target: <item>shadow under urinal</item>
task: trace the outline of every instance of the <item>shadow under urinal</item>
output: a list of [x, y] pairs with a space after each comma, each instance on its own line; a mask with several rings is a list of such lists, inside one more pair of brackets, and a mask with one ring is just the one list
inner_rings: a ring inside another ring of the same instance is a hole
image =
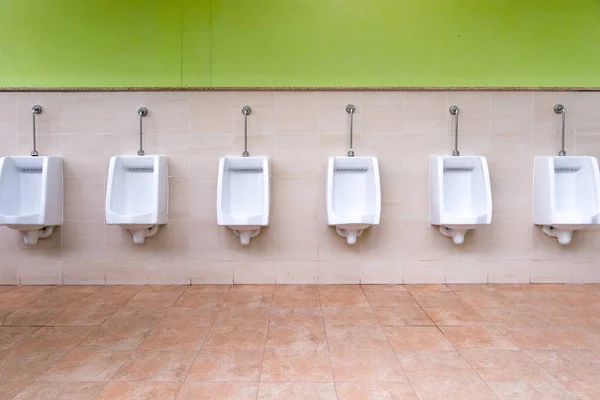
[[16, 156], [0, 158], [0, 224], [21, 232], [25, 244], [32, 245], [37, 244], [38, 239], [49, 237], [53, 232], [55, 227], [63, 224], [63, 162], [60, 157], [50, 156]]
[[229, 227], [239, 239], [242, 245], [249, 245], [251, 239], [259, 234], [262, 227], [269, 226], [270, 206], [270, 162], [268, 157], [264, 156], [256, 157], [222, 157], [219, 162], [219, 170], [217, 190], [217, 225]]
[[344, 237], [349, 245], [354, 245], [365, 229], [380, 223], [381, 205], [381, 192], [379, 171], [377, 157], [330, 157], [328, 164], [326, 200], [328, 226], [335, 226], [337, 234]]
[[110, 225], [118, 225], [131, 232], [134, 243], [140, 244], [144, 243], [146, 238], [155, 235], [160, 225], [168, 223], [168, 162], [166, 156], [154, 155], [145, 155], [141, 156], [115, 156], [111, 158], [108, 177], [106, 201], [106, 223]]
[[464, 244], [465, 236], [468, 231], [476, 228], [480, 225], [491, 224], [492, 216], [492, 202], [491, 187], [487, 159], [481, 156], [431, 156], [430, 161], [430, 224], [438, 226], [441, 234], [451, 238], [455, 244]]
[[560, 244], [567, 245], [571, 243], [573, 232], [577, 230], [588, 229], [600, 223], [600, 174], [596, 157], [586, 156], [535, 156], [534, 161], [534, 224], [541, 227], [542, 232], [551, 237], [556, 237]]

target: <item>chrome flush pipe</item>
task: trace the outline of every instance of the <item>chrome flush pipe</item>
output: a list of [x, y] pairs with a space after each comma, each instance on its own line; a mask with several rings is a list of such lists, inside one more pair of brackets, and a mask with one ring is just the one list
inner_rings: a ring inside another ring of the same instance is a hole
[[566, 116], [566, 111], [565, 107], [561, 104], [556, 104], [554, 107], [554, 112], [557, 114], [561, 114], [562, 118], [562, 126], [561, 149], [558, 154], [560, 156], [566, 156], [565, 145], [565, 138]]
[[455, 144], [454, 149], [452, 153], [453, 156], [459, 156], [460, 154], [459, 150], [458, 149], [458, 141], [459, 119], [459, 107], [456, 105], [452, 105], [449, 109], [450, 114], [455, 116]]
[[353, 117], [355, 110], [355, 106], [351, 104], [349, 104], [345, 107], [346, 112], [350, 114], [350, 145], [348, 153], [348, 157], [354, 157], [355, 154], [353, 148]]
[[38, 104], [34, 104], [36, 105], [33, 105], [31, 111], [32, 111], [33, 133], [33, 148], [30, 154], [32, 156], [36, 158], [39, 154], [37, 150], [36, 131], [36, 115], [42, 113], [42, 106]]
[[147, 108], [145, 107], [140, 107], [137, 111], [137, 112], [139, 116], [139, 150], [137, 151], [137, 155], [140, 156], [144, 156], [145, 154], [144, 150], [143, 149], [143, 117], [147, 116], [148, 112]]
[[242, 109], [242, 113], [244, 114], [244, 150], [242, 154], [242, 157], [249, 157], [249, 153], [247, 149], [247, 118], [250, 113], [251, 115], [251, 108], [249, 105], [245, 105]]

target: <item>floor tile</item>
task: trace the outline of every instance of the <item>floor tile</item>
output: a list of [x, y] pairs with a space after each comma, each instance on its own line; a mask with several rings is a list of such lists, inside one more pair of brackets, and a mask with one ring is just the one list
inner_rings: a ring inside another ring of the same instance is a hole
[[413, 306], [401, 307], [374, 307], [372, 308], [380, 325], [399, 326], [413, 325], [417, 326], [424, 325], [434, 325], [433, 321], [428, 316], [418, 304]]
[[264, 352], [263, 350], [243, 350], [221, 349], [202, 349], [198, 355], [187, 377], [187, 381], [259, 381], [261, 368]]
[[568, 388], [567, 389], [574, 394], [581, 400], [595, 400], [600, 399], [600, 381], [583, 381], [579, 382], [575, 381], [567, 381], [561, 383]]
[[363, 291], [358, 287], [340, 285], [340, 287], [334, 286], [329, 286], [319, 287], [321, 304], [323, 307], [342, 306], [351, 306], [370, 307], [369, 303]]
[[100, 287], [93, 286], [58, 286], [48, 291], [39, 297], [27, 304], [27, 307], [37, 307], [56, 308], [67, 307], [80, 302], [88, 297]]
[[334, 384], [329, 382], [316, 383], [312, 382], [261, 382], [259, 387], [258, 396], [258, 400], [337, 400]]
[[31, 383], [29, 382], [22, 382], [4, 381], [0, 381], [0, 399], [11, 399], [20, 392], [27, 386]]
[[211, 327], [203, 326], [175, 326], [161, 323], [155, 327], [153, 331], [149, 334], [139, 347], [141, 349], [166, 350], [200, 350]]
[[495, 291], [483, 292], [479, 291], [463, 292], [458, 293], [459, 296], [462, 302], [474, 309], [488, 307], [499, 307], [514, 306], [516, 305], [513, 300], [509, 298], [502, 293], [494, 290]]
[[91, 400], [95, 399], [97, 394], [102, 390], [104, 384], [96, 382], [34, 382], [23, 390], [15, 399], [16, 400], [60, 399], [61, 400]]
[[118, 310], [118, 306], [110, 305], [94, 304], [90, 305], [86, 304], [77, 304], [65, 308], [64, 312], [47, 324], [50, 326], [97, 326], [101, 324]]
[[557, 379], [564, 381], [584, 381], [591, 380], [600, 381], [600, 350], [561, 350], [559, 351], [528, 351], [527, 354], [543, 368]]
[[329, 325], [354, 326], [377, 326], [378, 322], [373, 311], [370, 307], [340, 306], [334, 306], [332, 307], [323, 307], [322, 310], [325, 323]]
[[197, 354], [197, 351], [166, 351], [144, 350], [139, 350], [128, 359], [111, 379], [115, 381], [183, 381], [187, 375]]
[[477, 374], [462, 357], [457, 351], [411, 351], [397, 353], [397, 357], [407, 376], [411, 382], [461, 381], [477, 381], [480, 379]]
[[382, 329], [377, 326], [340, 326], [330, 325], [326, 327], [327, 338], [329, 346], [332, 350], [386, 350], [390, 349], [389, 343]]
[[224, 399], [247, 400], [255, 400], [258, 392], [258, 383], [242, 382], [186, 382], [182, 386], [177, 400], [207, 400]]
[[479, 374], [484, 380], [489, 381], [507, 382], [516, 381], [548, 381], [554, 379], [528, 356], [520, 350], [466, 350], [461, 352], [467, 361]]
[[269, 324], [272, 325], [290, 326], [315, 325], [323, 325], [324, 323], [323, 313], [321, 307], [297, 307], [295, 308], [272, 308], [271, 310]]
[[453, 292], [447, 285], [441, 284], [408, 284], [404, 286], [407, 291], [411, 293], [430, 292]]
[[30, 335], [38, 329], [34, 327], [0, 327], [0, 351], [8, 350], [17, 344], [21, 342]]
[[84, 348], [77, 348], [68, 353], [55, 364], [38, 379], [41, 381], [86, 381], [91, 382], [108, 381], [119, 369], [124, 362], [131, 356], [132, 352], [127, 351], [92, 350]]
[[496, 394], [500, 400], [576, 400], [577, 398], [562, 385], [558, 381], [540, 382], [529, 381], [531, 382], [488, 382], [489, 385]]
[[266, 341], [267, 331], [266, 329], [239, 328], [234, 326], [222, 326], [220, 327], [215, 325], [211, 329], [206, 338], [203, 348], [212, 349], [228, 349], [251, 350], [264, 350]]
[[600, 336], [596, 336], [579, 328], [573, 327], [514, 327], [500, 330], [506, 337], [506, 338], [523, 350], [544, 350], [596, 348], [600, 345]]
[[403, 286], [405, 285], [393, 284], [362, 284], [361, 287], [366, 294], [366, 292], [377, 291], [384, 291], [401, 292], [405, 292], [408, 290]]
[[174, 305], [174, 304], [186, 289], [186, 286], [147, 286], [129, 300], [124, 307], [133, 308], [143, 308], [168, 309]]
[[416, 392], [420, 399], [429, 400], [463, 400], [467, 399], [486, 400], [498, 400], [493, 391], [482, 381], [464, 382], [458, 382], [446, 381], [444, 382], [415, 382], [413, 385]]
[[329, 352], [326, 350], [309, 350], [301, 351], [286, 349], [267, 349], [265, 351], [261, 374], [261, 381], [298, 381], [327, 382], [333, 380]]
[[500, 350], [517, 350], [518, 348], [501, 334], [497, 329], [487, 326], [438, 326], [446, 337], [455, 346], [460, 350], [475, 349]]
[[94, 330], [94, 327], [42, 327], [34, 332], [16, 346], [15, 349], [26, 351], [44, 351], [50, 349], [57, 351], [64, 351], [72, 349]]
[[188, 326], [192, 325], [197, 326], [212, 326], [219, 312], [219, 307], [194, 308], [180, 307], [173, 307], [167, 312], [162, 321], [162, 323], [180, 326]]
[[6, 326], [30, 326], [35, 327], [44, 326], [64, 312], [63, 308], [47, 308], [42, 307], [38, 308], [20, 308], [6, 315], [1, 319], [0, 324]]
[[369, 302], [371, 307], [405, 307], [417, 305], [417, 304], [412, 295], [407, 292], [389, 291], [366, 291], [365, 294]]
[[204, 308], [212, 309], [216, 307], [218, 308], [222, 306], [228, 293], [226, 292], [207, 292], [195, 290], [188, 290], [181, 295], [173, 305], [175, 307], [180, 307], [200, 309], [206, 309]]
[[383, 329], [394, 351], [419, 350], [454, 350], [453, 346], [436, 326], [384, 326]]
[[103, 326], [124, 326], [145, 327], [152, 328], [157, 325], [159, 321], [163, 318], [166, 313], [166, 309], [142, 308], [129, 308], [125, 307], [118, 310], [109, 318], [103, 323]]
[[280, 285], [275, 287], [273, 301], [273, 307], [282, 308], [305, 307], [320, 307], [321, 305], [318, 287], [311, 285]]
[[351, 383], [345, 382], [336, 383], [338, 400], [418, 400], [411, 385], [407, 383], [387, 382], [367, 383], [369, 382], [355, 382]]
[[65, 353], [60, 351], [11, 351], [0, 360], [0, 381], [30, 381], [34, 380], [40, 376], [59, 360]]
[[102, 286], [83, 301], [85, 304], [100, 304], [120, 306], [124, 306], [132, 298], [143, 289], [143, 286], [125, 286], [121, 285], [119, 286]]
[[248, 308], [235, 306], [231, 306], [220, 310], [214, 322], [215, 326], [233, 326], [243, 328], [266, 329], [269, 322], [270, 308], [262, 308], [256, 307], [249, 311]]
[[460, 304], [455, 306], [451, 305], [444, 307], [432, 307], [424, 306], [424, 310], [436, 325], [445, 325], [449, 326], [456, 325], [480, 325], [485, 324], [485, 320], [471, 308], [465, 305]]
[[389, 350], [380, 351], [372, 350], [342, 350], [342, 351], [331, 351], [331, 360], [335, 381], [350, 382], [389, 382], [406, 381], [406, 377], [393, 351]]
[[143, 326], [139, 327], [133, 326], [103, 326], [96, 329], [79, 344], [80, 347], [87, 347], [95, 349], [116, 350], [135, 350], [150, 333], [152, 329]]
[[327, 347], [327, 339], [324, 325], [315, 325], [293, 326], [271, 325], [268, 329], [266, 348], [284, 348], [300, 350], [305, 350], [318, 349]]
[[35, 300], [55, 288], [50, 286], [20, 286], [14, 288], [11, 290], [0, 293], [0, 308], [5, 309], [13, 309], [26, 307]]
[[417, 303], [423, 307], [444, 307], [464, 305], [464, 304], [460, 298], [456, 293], [449, 291], [419, 291], [417, 292], [413, 292], [411, 293]]
[[107, 383], [104, 388], [95, 400], [175, 400], [180, 390], [182, 384], [179, 382], [116, 382], [112, 381]]
[[223, 307], [234, 307], [257, 308], [271, 307], [273, 297], [273, 292], [272, 289], [269, 291], [230, 291], [227, 295], [224, 302]]

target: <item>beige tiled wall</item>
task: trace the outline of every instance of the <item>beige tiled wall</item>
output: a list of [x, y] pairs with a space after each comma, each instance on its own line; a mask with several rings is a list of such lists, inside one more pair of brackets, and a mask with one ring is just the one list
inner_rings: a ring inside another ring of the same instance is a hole
[[[532, 156], [557, 154], [560, 142], [560, 118], [551, 110], [557, 102], [567, 107], [568, 154], [600, 156], [600, 93], [466, 92], [178, 92], [174, 93], [0, 93], [0, 155], [28, 154], [31, 147], [31, 106], [39, 102], [45, 109], [39, 117], [39, 150], [42, 155], [61, 155], [65, 163], [65, 223], [51, 238], [41, 240], [37, 246], [25, 247], [16, 231], [0, 227], [0, 284], [36, 284], [281, 283], [587, 282], [600, 282], [600, 231], [576, 232], [572, 245], [564, 247], [532, 225]], [[146, 153], [168, 155], [170, 165], [170, 222], [143, 245], [135, 245], [128, 234], [119, 227], [104, 225], [105, 177], [111, 155], [136, 153], [138, 121], [136, 110], [142, 104], [149, 108], [144, 137]], [[493, 223], [468, 234], [465, 244], [457, 247], [428, 223], [428, 156], [451, 153], [453, 141], [449, 104], [460, 105], [460, 153], [488, 156], [493, 190]], [[356, 105], [354, 149], [358, 155], [379, 157], [383, 200], [381, 225], [367, 230], [353, 248], [326, 225], [324, 201], [326, 157], [347, 153], [348, 114], [343, 110], [348, 102]], [[227, 228], [217, 226], [215, 209], [217, 166], [219, 156], [241, 154], [243, 143], [243, 116], [240, 109], [245, 103], [253, 106], [249, 121], [249, 151], [254, 155], [270, 155], [273, 172], [271, 225], [244, 248]]]

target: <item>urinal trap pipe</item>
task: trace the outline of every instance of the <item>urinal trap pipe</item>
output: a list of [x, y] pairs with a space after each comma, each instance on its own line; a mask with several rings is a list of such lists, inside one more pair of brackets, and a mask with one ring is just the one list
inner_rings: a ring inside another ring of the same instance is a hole
[[348, 157], [354, 157], [355, 154], [353, 148], [353, 115], [355, 111], [355, 106], [349, 103], [346, 107], [346, 112], [350, 114], [350, 145], [348, 153]]
[[36, 104], [32, 106], [32, 110], [33, 142], [33, 148], [30, 154], [30, 155], [35, 157], [39, 155], [37, 151], [36, 129], [36, 115], [41, 113], [42, 109], [41, 105], [37, 104]]
[[456, 105], [452, 105], [449, 110], [450, 114], [455, 116], [455, 144], [454, 149], [452, 155], [455, 156], [459, 156], [460, 154], [459, 150], [458, 149], [458, 137], [459, 123], [458, 119], [459, 113], [459, 107]]

